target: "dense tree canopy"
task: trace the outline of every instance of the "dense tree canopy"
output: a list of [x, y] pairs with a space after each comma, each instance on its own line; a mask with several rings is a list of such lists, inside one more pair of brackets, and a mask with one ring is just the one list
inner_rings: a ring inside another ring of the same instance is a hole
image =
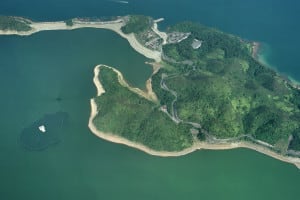
[[8, 30], [23, 31], [27, 31], [31, 30], [31, 28], [28, 21], [20, 18], [8, 16], [0, 16], [0, 30]]

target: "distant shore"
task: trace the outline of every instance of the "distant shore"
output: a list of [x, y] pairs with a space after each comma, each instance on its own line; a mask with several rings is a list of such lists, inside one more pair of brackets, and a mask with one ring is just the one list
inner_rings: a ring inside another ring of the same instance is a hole
[[[146, 153], [151, 155], [165, 157], [169, 157], [182, 156], [193, 152], [197, 150], [205, 149], [210, 150], [223, 150], [239, 148], [246, 148], [251, 149], [269, 156], [282, 161], [296, 165], [300, 170], [300, 158], [289, 157], [278, 154], [265, 147], [251, 143], [245, 142], [228, 143], [212, 144], [207, 143], [203, 142], [196, 142], [190, 147], [181, 151], [176, 152], [158, 151], [152, 149], [142, 144], [136, 143], [112, 133], [106, 133], [101, 131], [97, 129], [93, 122], [94, 119], [97, 115], [99, 111], [96, 103], [94, 99], [90, 99], [91, 108], [91, 112], [89, 120], [88, 126], [92, 132], [97, 136], [105, 140], [115, 143], [121, 144], [138, 149]], [[122, 74], [114, 68], [104, 65], [97, 65], [94, 70], [94, 76], [93, 80], [96, 87], [98, 96], [101, 96], [105, 91], [101, 83], [98, 78], [99, 76], [101, 66], [107, 67], [114, 70], [118, 74], [118, 78], [121, 85], [128, 87], [132, 91], [137, 93], [145, 98], [149, 98], [149, 96], [144, 94], [151, 93], [150, 91], [140, 93], [135, 89], [130, 88], [123, 78]]]
[[[125, 34], [121, 31], [121, 27], [125, 25], [124, 20], [122, 18], [112, 21], [86, 21], [78, 19], [73, 19], [73, 25], [68, 27], [64, 21], [50, 22], [31, 22], [30, 26], [32, 29], [28, 31], [22, 31], [0, 30], [0, 35], [13, 35], [28, 36], [38, 32], [44, 31], [59, 30], [71, 30], [83, 28], [90, 28], [107, 29], [115, 32], [125, 39], [127, 39], [131, 46], [138, 52], [148, 58], [156, 61], [154, 62], [161, 62], [161, 52], [148, 49], [139, 43], [133, 33], [129, 34]], [[154, 28], [157, 27], [156, 21], [154, 24]]]

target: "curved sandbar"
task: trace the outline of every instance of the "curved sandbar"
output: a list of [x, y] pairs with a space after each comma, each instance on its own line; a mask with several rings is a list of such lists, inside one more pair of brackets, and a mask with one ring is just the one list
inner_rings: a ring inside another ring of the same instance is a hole
[[[125, 138], [119, 136], [112, 133], [106, 133], [99, 130], [96, 127], [93, 123], [94, 118], [95, 118], [99, 111], [96, 103], [94, 99], [90, 99], [91, 108], [91, 112], [89, 120], [88, 126], [92, 132], [97, 136], [105, 140], [116, 143], [121, 144], [138, 149], [146, 153], [151, 155], [165, 157], [169, 157], [182, 156], [193, 152], [197, 150], [203, 149], [212, 150], [222, 150], [240, 148], [246, 148], [251, 149], [269, 156], [282, 161], [296, 165], [300, 170], [300, 158], [289, 157], [278, 154], [265, 147], [251, 143], [246, 142], [224, 143], [217, 144], [213, 144], [202, 142], [194, 142], [193, 146], [178, 152], [158, 151], [152, 149], [144, 145], [139, 143], [133, 142]], [[111, 67], [104, 65], [97, 65], [94, 69], [94, 76], [93, 80], [95, 85], [97, 89], [97, 95], [101, 96], [105, 91], [101, 83], [98, 78], [100, 71], [100, 67], [107, 67], [115, 71], [118, 75], [118, 80], [121, 85], [127, 88], [145, 98], [149, 100], [156, 100], [153, 95], [153, 90], [144, 92], [139, 89], [130, 87], [126, 82], [123, 77], [121, 73], [117, 70]]]
[[[31, 35], [35, 33], [43, 31], [58, 30], [72, 30], [82, 28], [95, 28], [112, 30], [124, 38], [127, 39], [131, 46], [138, 52], [148, 58], [156, 61], [157, 62], [161, 62], [161, 52], [148, 49], [138, 42], [134, 34], [133, 33], [129, 34], [125, 34], [121, 31], [121, 27], [125, 25], [124, 20], [121, 18], [114, 21], [85, 21], [77, 19], [73, 19], [73, 25], [68, 27], [64, 21], [52, 22], [31, 22], [30, 26], [31, 26], [32, 30], [28, 31], [22, 31], [0, 30], [0, 35], [15, 35], [26, 36]], [[154, 27], [157, 27], [156, 23], [154, 23]]]

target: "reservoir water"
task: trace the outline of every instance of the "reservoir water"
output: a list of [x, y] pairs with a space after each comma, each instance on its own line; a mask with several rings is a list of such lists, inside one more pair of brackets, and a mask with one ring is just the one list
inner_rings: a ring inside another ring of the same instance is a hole
[[[87, 126], [90, 109], [89, 99], [96, 95], [96, 89], [92, 83], [94, 65], [105, 64], [113, 66], [120, 70], [132, 85], [143, 88], [145, 81], [151, 73], [151, 68], [144, 63], [147, 59], [135, 52], [129, 45], [127, 41], [110, 31], [90, 29], [82, 29], [73, 31], [57, 31], [41, 32], [28, 37], [10, 36], [0, 36], [0, 158], [0, 199], [7, 199], [113, 199], [265, 199], [297, 199], [300, 182], [300, 171], [292, 165], [284, 163], [247, 149], [223, 151], [199, 151], [182, 157], [170, 158], [153, 157], [134, 149], [103, 141], [92, 134]], [[296, 80], [300, 80], [299, 67], [297, 61], [297, 48], [300, 44], [300, 39], [296, 37], [300, 31], [295, 20], [298, 3], [265, 0], [248, 2], [235, 0], [229, 1], [216, 0], [210, 1], [177, 1], [131, 1], [127, 4], [105, 1], [88, 0], [83, 3], [79, 1], [45, 1], [40, 3], [30, 0], [25, 3], [19, 0], [9, 1], [0, 1], [0, 14], [26, 16], [38, 20], [56, 20], [79, 16], [98, 16], [121, 15], [132, 13], [151, 15], [155, 17], [166, 17], [166, 22], [162, 26], [182, 20], [192, 20], [252, 39], [266, 43], [270, 50], [266, 55], [268, 62], [276, 66], [278, 70], [293, 76]], [[68, 123], [60, 137], [59, 142], [41, 151], [31, 151], [22, 147], [19, 140], [22, 130], [45, 116], [57, 112], [63, 112], [69, 115]], [[178, 12], [177, 6], [182, 7], [182, 13]]]

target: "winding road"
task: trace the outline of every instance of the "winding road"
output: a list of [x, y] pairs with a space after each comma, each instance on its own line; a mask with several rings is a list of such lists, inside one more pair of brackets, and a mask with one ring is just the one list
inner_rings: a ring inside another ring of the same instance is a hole
[[[169, 113], [167, 108], [165, 109], [160, 109], [165, 113], [177, 124], [181, 123], [188, 124], [189, 124], [194, 128], [198, 130], [206, 136], [206, 142], [210, 143], [211, 144], [230, 143], [239, 141], [245, 138], [249, 138], [252, 142], [257, 143], [264, 146], [269, 148], [273, 148], [273, 145], [271, 145], [262, 141], [258, 140], [257, 140], [250, 134], [243, 134], [236, 137], [224, 139], [221, 139], [217, 138], [210, 133], [206, 130], [204, 129], [200, 123], [189, 121], [185, 121], [179, 118], [178, 115], [176, 107], [176, 103], [178, 99], [178, 96], [176, 91], [172, 90], [167, 86], [166, 81], [166, 80], [170, 79], [175, 78], [181, 75], [182, 74], [174, 74], [168, 75], [164, 73], [161, 75], [160, 88], [170, 93], [174, 98], [171, 103], [170, 113]], [[194, 135], [194, 140], [198, 140], [197, 139]]]

